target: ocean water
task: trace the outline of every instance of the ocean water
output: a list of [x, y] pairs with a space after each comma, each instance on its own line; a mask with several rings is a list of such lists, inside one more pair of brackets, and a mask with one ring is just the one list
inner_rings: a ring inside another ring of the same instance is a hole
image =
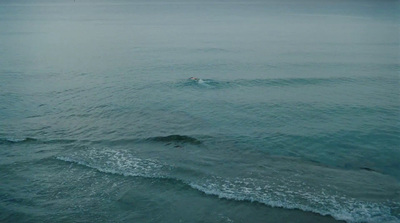
[[86, 0], [42, 1], [2, 0], [0, 4], [0, 222], [308, 222], [400, 222], [400, 66], [399, 1], [338, 0], [262, 1], [139, 1], [92, 1]]

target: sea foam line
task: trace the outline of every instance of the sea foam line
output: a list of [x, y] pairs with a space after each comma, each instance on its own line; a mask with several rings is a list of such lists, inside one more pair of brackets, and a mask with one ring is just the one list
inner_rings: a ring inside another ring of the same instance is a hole
[[[292, 191], [284, 186], [268, 185], [268, 183], [257, 179], [225, 179], [220, 177], [210, 176], [206, 178], [189, 180], [182, 176], [176, 173], [172, 173], [172, 168], [153, 160], [147, 159], [141, 159], [119, 152], [96, 152], [90, 151], [88, 160], [59, 155], [56, 159], [67, 162], [75, 163], [84, 166], [95, 169], [101, 172], [126, 176], [150, 178], [176, 180], [208, 195], [218, 196], [218, 198], [241, 201], [259, 202], [268, 206], [289, 209], [298, 209], [304, 211], [316, 213], [325, 216], [331, 216], [338, 220], [343, 220], [351, 223], [372, 222], [378, 222], [399, 223], [400, 219], [392, 215], [390, 205], [400, 206], [400, 203], [393, 203], [388, 205], [382, 204], [364, 202], [342, 196], [338, 196], [330, 194], [302, 191]], [[307, 201], [300, 203], [299, 199]]]

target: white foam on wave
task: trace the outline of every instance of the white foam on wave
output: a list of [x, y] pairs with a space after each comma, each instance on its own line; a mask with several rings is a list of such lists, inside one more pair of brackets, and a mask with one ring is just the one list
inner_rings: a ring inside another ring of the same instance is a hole
[[[29, 142], [30, 141], [38, 141], [34, 138], [27, 137], [23, 138], [5, 138], [4, 141], [11, 143]], [[3, 139], [0, 139], [1, 140], [3, 141]]]
[[391, 206], [400, 204], [391, 202], [383, 203], [363, 202], [341, 195], [329, 194], [323, 190], [317, 191], [309, 191], [305, 190], [297, 191], [290, 188], [285, 185], [280, 185], [276, 184], [272, 185], [262, 181], [250, 178], [246, 179], [237, 179], [229, 180], [216, 177], [207, 179], [202, 182], [190, 183], [190, 186], [209, 195], [214, 195], [220, 198], [242, 201], [258, 202], [273, 207], [278, 207], [288, 209], [296, 209], [316, 213], [325, 216], [331, 216], [338, 220], [342, 220], [353, 223], [370, 222], [379, 222], [398, 223], [400, 220], [391, 214]]
[[329, 215], [338, 220], [342, 220], [353, 223], [364, 222], [378, 222], [399, 223], [400, 219], [394, 214], [390, 212], [395, 209], [400, 209], [400, 202], [395, 201], [379, 202], [375, 202], [356, 199], [338, 192], [334, 189], [324, 188], [295, 179], [282, 178], [282, 179], [265, 176], [264, 178], [241, 178], [237, 177], [233, 178], [209, 175], [202, 178], [195, 178], [178, 171], [171, 166], [152, 159], [143, 159], [136, 157], [129, 151], [103, 150], [89, 149], [62, 156], [55, 157], [59, 160], [74, 163], [95, 169], [102, 172], [126, 176], [167, 179], [173, 179], [187, 184], [191, 187], [204, 193], [226, 199], [256, 202], [262, 203], [272, 207], [277, 207], [289, 209], [297, 209], [305, 211], [317, 213], [325, 216]]
[[105, 173], [117, 174], [126, 176], [153, 177], [161, 178], [165, 178], [164, 170], [166, 166], [156, 161], [149, 159], [142, 159], [135, 157], [130, 154], [125, 152], [108, 150], [109, 151], [103, 151], [91, 150], [87, 153], [75, 153], [71, 155], [67, 156], [57, 156], [56, 158], [63, 161], [75, 163], [81, 165], [92, 168]]

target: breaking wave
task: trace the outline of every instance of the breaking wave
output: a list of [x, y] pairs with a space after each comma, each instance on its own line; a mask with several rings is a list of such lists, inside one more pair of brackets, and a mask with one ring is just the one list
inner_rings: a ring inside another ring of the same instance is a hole
[[60, 144], [67, 143], [72, 143], [77, 141], [78, 140], [60, 139], [47, 140], [28, 137], [24, 138], [6, 138], [0, 139], [0, 145], [3, 144], [28, 144], [32, 143], [39, 144], [53, 144], [62, 143]]
[[276, 207], [288, 209], [296, 209], [316, 213], [325, 216], [331, 216], [338, 220], [342, 220], [353, 223], [370, 222], [383, 222], [394, 223], [400, 221], [398, 217], [392, 216], [392, 210], [396, 208], [400, 203], [393, 202], [379, 203], [358, 201], [354, 198], [350, 198], [340, 194], [329, 194], [323, 189], [319, 190], [313, 190], [309, 191], [306, 184], [304, 190], [294, 190], [288, 187], [284, 184], [280, 185], [274, 184], [271, 185], [266, 182], [251, 178], [243, 179], [238, 178], [234, 179], [226, 179], [215, 177], [206, 180], [199, 184], [191, 182], [190, 186], [207, 194], [217, 196], [220, 198], [242, 201], [249, 201], [262, 203], [272, 207]]
[[195, 144], [201, 144], [202, 142], [196, 138], [184, 135], [169, 135], [167, 136], [160, 136], [148, 138], [149, 141], [161, 142], [165, 142], [169, 143], [171, 142]]
[[296, 179], [280, 178], [272, 178], [268, 176], [264, 178], [244, 177], [230, 177], [211, 174], [199, 173], [195, 174], [178, 166], [167, 164], [154, 159], [142, 159], [137, 157], [128, 151], [102, 150], [91, 149], [83, 151], [56, 157], [56, 159], [66, 162], [77, 164], [94, 169], [101, 172], [126, 176], [173, 180], [187, 185], [208, 195], [216, 196], [220, 198], [240, 201], [257, 202], [273, 207], [277, 207], [289, 209], [296, 209], [331, 216], [338, 220], [342, 220], [353, 223], [364, 222], [389, 222], [391, 223], [400, 222], [400, 216], [398, 212], [400, 208], [400, 202], [391, 200], [377, 202], [365, 200], [359, 200], [337, 191], [330, 188], [322, 188], [313, 184]]
[[12, 139], [0, 139], [0, 144], [9, 144], [24, 143], [37, 142], [38, 140], [34, 138], [26, 137], [28, 138], [16, 139], [18, 138]]

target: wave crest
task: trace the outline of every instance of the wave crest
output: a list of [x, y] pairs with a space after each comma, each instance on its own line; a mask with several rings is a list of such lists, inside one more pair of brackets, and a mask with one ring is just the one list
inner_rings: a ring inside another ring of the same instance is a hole
[[149, 141], [161, 142], [174, 143], [186, 143], [198, 145], [202, 143], [201, 141], [193, 137], [188, 136], [184, 135], [169, 135], [167, 136], [160, 136], [148, 138]]
[[25, 143], [36, 142], [40, 140], [34, 138], [26, 137], [27, 138], [19, 139], [0, 139], [0, 144], [8, 144]]
[[[74, 163], [94, 169], [101, 172], [128, 176], [149, 178], [176, 181], [187, 185], [194, 189], [202, 192], [206, 194], [216, 196], [220, 198], [233, 200], [255, 202], [261, 203], [273, 207], [277, 207], [289, 209], [296, 209], [331, 216], [338, 220], [343, 220], [349, 222], [399, 222], [399, 218], [398, 213], [393, 213], [399, 209], [400, 204], [397, 200], [377, 201], [360, 200], [340, 192], [334, 185], [329, 187], [321, 187], [317, 183], [316, 185], [295, 177], [289, 178], [286, 176], [265, 176], [260, 178], [254, 177], [220, 176], [216, 173], [210, 174], [210, 173], [187, 171], [187, 169], [176, 164], [172, 165], [153, 159], [137, 158], [131, 151], [119, 150], [98, 150], [93, 148], [82, 150], [71, 154], [56, 157], [56, 159], [70, 163]], [[169, 136], [165, 138], [175, 140], [176, 136]]]

